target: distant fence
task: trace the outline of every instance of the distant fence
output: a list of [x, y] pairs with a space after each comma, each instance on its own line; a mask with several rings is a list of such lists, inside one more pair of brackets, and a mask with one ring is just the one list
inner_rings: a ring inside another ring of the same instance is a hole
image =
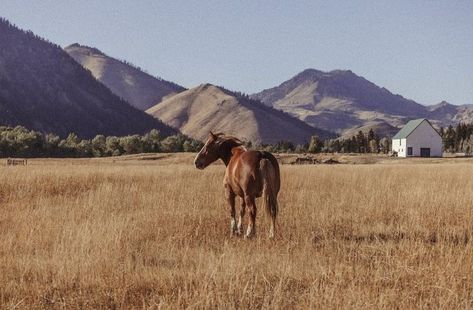
[[290, 163], [292, 164], [300, 165], [305, 164], [315, 164], [320, 163], [320, 161], [314, 158], [308, 157], [298, 157], [295, 159], [296, 160]]
[[25, 159], [14, 159], [8, 158], [6, 162], [7, 166], [14, 166], [19, 165], [26, 166], [27, 164], [27, 160]]

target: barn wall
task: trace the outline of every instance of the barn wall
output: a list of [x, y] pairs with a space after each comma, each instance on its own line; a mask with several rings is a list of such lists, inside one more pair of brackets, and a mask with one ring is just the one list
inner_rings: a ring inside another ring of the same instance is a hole
[[406, 157], [407, 152], [406, 149], [406, 139], [393, 139], [392, 142], [392, 151], [394, 151], [398, 153], [398, 157]]
[[406, 145], [404, 149], [406, 155], [407, 153], [407, 147], [413, 147], [413, 156], [420, 156], [420, 148], [431, 148], [430, 153], [431, 157], [442, 157], [442, 139], [439, 135], [430, 125], [427, 121], [423, 121], [407, 138]]

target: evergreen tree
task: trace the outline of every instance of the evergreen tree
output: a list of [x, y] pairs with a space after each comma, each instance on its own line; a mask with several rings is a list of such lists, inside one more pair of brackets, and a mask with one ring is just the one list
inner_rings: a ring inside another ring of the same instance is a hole
[[451, 125], [449, 125], [443, 137], [443, 142], [445, 151], [450, 152], [454, 152], [455, 150], [455, 141], [456, 136], [455, 131]]
[[368, 135], [368, 141], [375, 140], [376, 138], [375, 132], [374, 132], [373, 128], [370, 128]]
[[367, 141], [365, 136], [361, 130], [360, 130], [357, 135], [356, 137], [357, 147], [358, 148], [357, 152], [360, 153], [366, 153], [367, 151]]

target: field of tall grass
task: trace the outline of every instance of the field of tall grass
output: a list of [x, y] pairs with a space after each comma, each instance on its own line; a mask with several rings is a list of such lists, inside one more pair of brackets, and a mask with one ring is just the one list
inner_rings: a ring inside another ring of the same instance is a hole
[[218, 164], [199, 172], [189, 164], [158, 165], [151, 161], [63, 161], [57, 162], [44, 161], [24, 167], [0, 167], [0, 308], [333, 308], [473, 308], [473, 163], [400, 164], [282, 166], [282, 186], [277, 238], [267, 239], [269, 225], [263, 210], [259, 210], [257, 221], [257, 238], [250, 240], [230, 236], [230, 223], [222, 186], [224, 167]]

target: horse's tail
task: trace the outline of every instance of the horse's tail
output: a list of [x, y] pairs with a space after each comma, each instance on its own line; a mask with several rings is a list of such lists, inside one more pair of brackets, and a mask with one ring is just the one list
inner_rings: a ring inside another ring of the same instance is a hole
[[274, 162], [268, 158], [264, 158], [260, 160], [260, 174], [262, 178], [262, 183], [263, 187], [262, 191], [263, 205], [265, 209], [267, 214], [271, 216], [271, 224], [270, 237], [274, 236], [275, 223], [278, 212], [278, 206], [277, 197], [279, 190], [279, 167], [277, 166], [277, 162], [274, 158]]

